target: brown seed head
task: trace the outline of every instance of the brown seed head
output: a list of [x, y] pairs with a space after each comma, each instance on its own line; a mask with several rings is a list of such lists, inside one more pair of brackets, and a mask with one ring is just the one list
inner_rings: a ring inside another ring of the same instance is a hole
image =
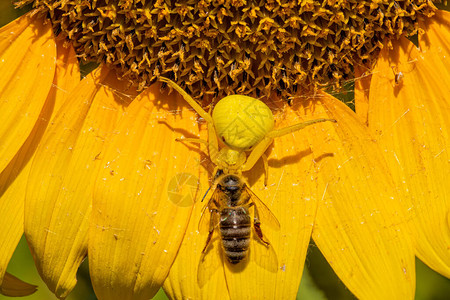
[[349, 78], [355, 65], [371, 66], [384, 41], [416, 33], [418, 27], [416, 18], [420, 15], [431, 16], [435, 8], [431, 1], [423, 0], [392, 1], [382, 0], [365, 1], [357, 0], [325, 0], [321, 1], [305, 0], [292, 1], [282, 0], [187, 0], [183, 1], [167, 0], [64, 0], [20, 0], [19, 5], [33, 2], [34, 7], [51, 19], [55, 31], [71, 41], [80, 57], [87, 60], [106, 63], [117, 69], [121, 75], [143, 88], [147, 86], [160, 75], [172, 78], [193, 96], [198, 99], [205, 95], [223, 96], [238, 93], [256, 97], [276, 91], [286, 98], [300, 93], [306, 88], [333, 84], [337, 85]]

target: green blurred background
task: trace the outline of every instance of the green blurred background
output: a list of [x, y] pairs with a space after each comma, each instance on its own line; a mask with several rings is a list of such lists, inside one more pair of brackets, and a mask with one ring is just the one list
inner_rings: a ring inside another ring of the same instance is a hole
[[[316, 246], [312, 243], [310, 246], [305, 264], [305, 270], [300, 287], [297, 299], [313, 300], [330, 299], [342, 300], [355, 299], [354, 297], [339, 280], [330, 267]], [[43, 281], [39, 277], [25, 239], [22, 238], [12, 258], [8, 267], [8, 272], [27, 282], [38, 286], [38, 291], [32, 295], [20, 299], [32, 300], [57, 299], [48, 289]], [[445, 300], [450, 299], [450, 280], [441, 276], [430, 269], [418, 260], [416, 260], [417, 279], [416, 300]], [[96, 300], [90, 281], [87, 260], [81, 266], [77, 275], [78, 282], [74, 290], [66, 299], [69, 300]], [[24, 13], [28, 9], [18, 10], [14, 9], [11, 0], [0, 0], [0, 27]], [[332, 93], [336, 96], [351, 104], [352, 93], [343, 91], [336, 93]], [[166, 295], [161, 290], [154, 299], [160, 300], [167, 299]], [[0, 299], [11, 299], [11, 298], [0, 295]], [[351, 90], [352, 86], [346, 87]]]

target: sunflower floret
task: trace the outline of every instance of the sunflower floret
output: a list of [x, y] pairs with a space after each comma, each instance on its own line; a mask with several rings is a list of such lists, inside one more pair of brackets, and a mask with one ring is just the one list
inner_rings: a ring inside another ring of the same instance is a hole
[[385, 39], [397, 39], [401, 34], [411, 35], [416, 33], [418, 15], [431, 16], [436, 9], [431, 1], [423, 0], [401, 1], [388, 1], [330, 0], [326, 1], [240, 0], [190, 0], [184, 1], [162, 0], [100, 0], [96, 1], [20, 0], [17, 5], [32, 3], [39, 12], [48, 15], [56, 32], [71, 40], [79, 56], [89, 61], [104, 62], [114, 67], [124, 77], [143, 88], [149, 85], [160, 75], [172, 78], [198, 100], [205, 95], [223, 96], [237, 93], [258, 97], [276, 91], [286, 99], [299, 94], [306, 88], [328, 85], [338, 85], [348, 78], [355, 65], [371, 66]]

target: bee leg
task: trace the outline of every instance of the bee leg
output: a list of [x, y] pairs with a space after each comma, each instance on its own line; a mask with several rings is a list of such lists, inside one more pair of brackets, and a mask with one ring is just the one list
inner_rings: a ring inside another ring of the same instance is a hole
[[205, 253], [211, 241], [213, 233], [213, 231], [210, 231], [208, 235], [207, 240], [205, 246], [202, 251], [202, 253]]
[[254, 224], [255, 231], [260, 239], [262, 243], [263, 242], [266, 246], [268, 246], [271, 244], [263, 238], [263, 234], [260, 227], [260, 223], [259, 221], [255, 221]]
[[260, 226], [261, 222], [260, 224], [259, 214], [257, 208], [254, 204], [255, 203], [251, 203], [249, 207], [254, 206], [254, 228], [256, 233], [258, 237], [261, 241], [263, 243], [267, 246], [271, 245], [270, 244], [269, 242], [265, 240]]
[[211, 212], [210, 224], [209, 231], [206, 243], [204, 248], [202, 251], [203, 255], [205, 253], [208, 247], [211, 242], [214, 230], [216, 225], [215, 220], [215, 216], [216, 216], [218, 212], [216, 209], [212, 209]]

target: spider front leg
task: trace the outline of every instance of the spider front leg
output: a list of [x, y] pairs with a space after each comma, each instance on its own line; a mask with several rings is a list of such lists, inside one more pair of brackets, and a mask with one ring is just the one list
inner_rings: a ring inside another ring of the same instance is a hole
[[205, 145], [207, 149], [209, 148], [209, 144], [208, 141], [198, 138], [176, 138], [175, 141], [185, 143], [183, 142], [196, 143]]
[[218, 141], [213, 121], [212, 116], [207, 112], [187, 93], [178, 85], [170, 79], [160, 76], [159, 80], [166, 83], [171, 87], [176, 90], [193, 109], [207, 122], [208, 136], [208, 142], [200, 139], [184, 139], [185, 141], [202, 143], [206, 142], [208, 149], [209, 155], [213, 163], [217, 165], [217, 159], [219, 151]]
[[332, 119], [314, 119], [316, 120], [311, 120], [300, 123], [294, 125], [279, 129], [273, 130], [267, 134], [267, 137], [272, 138], [280, 137], [287, 134], [300, 130], [308, 126], [321, 122], [325, 122], [329, 121], [334, 123], [338, 122], [336, 120]]
[[245, 163], [242, 167], [243, 172], [251, 170], [259, 159], [261, 156], [263, 159], [265, 175], [264, 184], [266, 187], [268, 180], [268, 165], [267, 158], [264, 153], [273, 141], [273, 138], [271, 138], [265, 137], [264, 139], [257, 144], [249, 154]]
[[242, 171], [247, 171], [251, 170], [261, 156], [264, 160], [265, 172], [265, 185], [267, 185], [268, 169], [267, 158], [263, 157], [264, 153], [276, 137], [280, 137], [288, 134], [302, 129], [308, 126], [316, 123], [329, 121], [336, 123], [336, 120], [332, 119], [314, 119], [316, 120], [311, 120], [283, 128], [270, 131], [253, 149], [250, 153], [245, 163], [242, 168]]

